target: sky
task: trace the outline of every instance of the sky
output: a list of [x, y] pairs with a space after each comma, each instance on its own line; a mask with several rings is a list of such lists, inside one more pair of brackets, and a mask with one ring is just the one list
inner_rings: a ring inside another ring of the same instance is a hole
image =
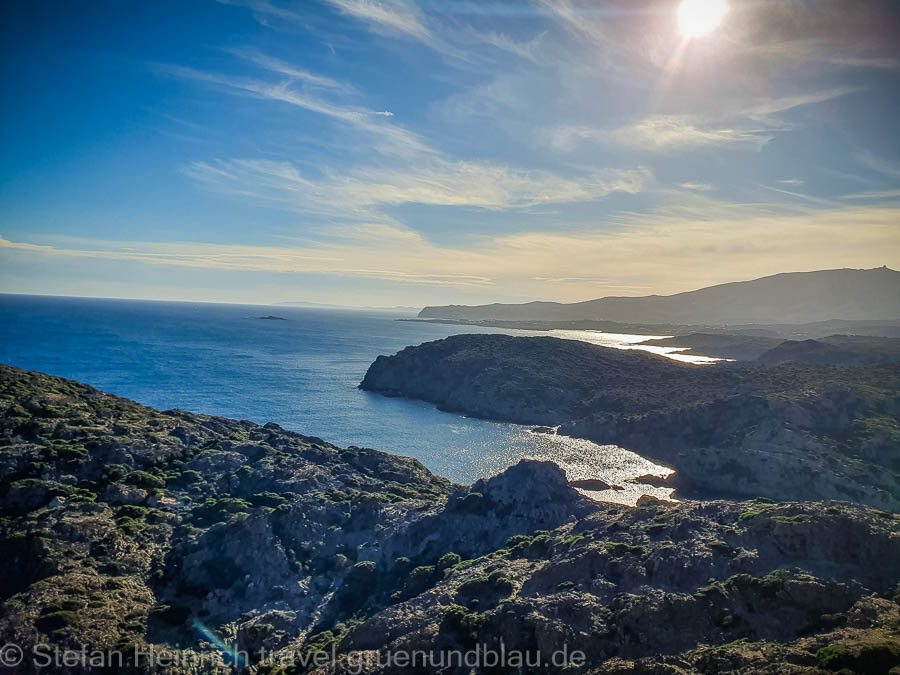
[[248, 303], [303, 301], [361, 306], [380, 306], [542, 300], [572, 302], [610, 295], [665, 294], [787, 271], [900, 266], [900, 7], [894, 0], [728, 0], [719, 25], [703, 36], [695, 34], [723, 0], [698, 0], [693, 23], [676, 1], [572, 0], [238, 0], [49, 2], [9, 0], [0, 6], [3, 104], [0, 110], [0, 292]]

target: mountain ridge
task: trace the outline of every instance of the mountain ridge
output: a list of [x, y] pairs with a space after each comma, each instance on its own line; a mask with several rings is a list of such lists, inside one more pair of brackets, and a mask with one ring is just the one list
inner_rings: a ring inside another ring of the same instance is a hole
[[831, 320], [879, 320], [900, 317], [900, 272], [884, 267], [868, 269], [839, 269], [781, 273], [751, 280], [730, 282], [670, 295], [653, 295], [632, 297], [611, 296], [574, 303], [536, 301], [520, 304], [497, 303], [475, 306], [454, 305], [426, 307], [417, 315], [422, 318], [485, 320], [533, 320], [540, 321], [601, 320], [625, 322], [703, 324], [732, 324], [801, 323]]

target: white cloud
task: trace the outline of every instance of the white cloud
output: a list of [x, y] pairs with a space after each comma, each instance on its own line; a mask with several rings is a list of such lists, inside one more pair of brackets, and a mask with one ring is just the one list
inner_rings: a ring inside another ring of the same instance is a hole
[[469, 60], [465, 53], [450, 44], [428, 27], [425, 17], [413, 3], [402, 0], [325, 0], [343, 14], [366, 23], [375, 32], [384, 35], [401, 35], [416, 41], [444, 55], [464, 60]]
[[653, 115], [616, 129], [609, 131], [587, 127], [565, 127], [556, 129], [551, 140], [555, 146], [562, 149], [573, 149], [583, 140], [611, 143], [652, 152], [667, 152], [712, 146], [739, 149], [760, 150], [774, 138], [768, 130], [705, 125], [692, 117], [684, 115]]
[[694, 191], [704, 192], [709, 191], [714, 191], [718, 188], [712, 185], [704, 183], [692, 182], [679, 183], [679, 186], [683, 189]]
[[803, 106], [825, 102], [858, 91], [854, 88], [837, 88], [828, 90], [780, 97], [724, 102], [719, 111], [709, 110], [702, 114], [652, 114], [615, 129], [606, 129], [589, 126], [559, 126], [550, 133], [550, 140], [553, 147], [564, 150], [573, 150], [583, 141], [610, 143], [649, 152], [668, 153], [707, 147], [759, 151], [774, 139], [774, 133], [790, 130], [792, 126], [772, 116]]

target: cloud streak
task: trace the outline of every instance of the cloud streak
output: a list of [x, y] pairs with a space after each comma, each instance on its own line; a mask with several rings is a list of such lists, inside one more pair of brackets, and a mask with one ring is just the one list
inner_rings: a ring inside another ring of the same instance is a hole
[[185, 171], [212, 188], [237, 195], [252, 196], [290, 210], [312, 212], [344, 219], [366, 219], [377, 215], [379, 207], [412, 204], [439, 206], [473, 207], [489, 210], [524, 208], [548, 204], [587, 202], [601, 199], [615, 192], [635, 194], [645, 190], [654, 180], [647, 168], [599, 171], [576, 178], [566, 178], [544, 171], [526, 171], [488, 164], [448, 160], [436, 157], [413, 167], [401, 168], [356, 168], [345, 174], [334, 174], [321, 179], [309, 179], [290, 163], [265, 160], [225, 160], [212, 164], [200, 162], [190, 165]]
[[[705, 200], [693, 206], [663, 210], [650, 214], [632, 214], [619, 219], [615, 229], [607, 232], [559, 233], [530, 233], [488, 238], [477, 251], [437, 245], [400, 226], [375, 223], [346, 228], [334, 242], [294, 247], [273, 247], [208, 244], [83, 241], [80, 246], [44, 246], [0, 239], [0, 255], [33, 256], [49, 261], [67, 258], [128, 261], [159, 266], [228, 271], [326, 275], [469, 289], [487, 298], [502, 295], [528, 295], [568, 301], [586, 299], [583, 287], [572, 281], [581, 279], [590, 286], [608, 279], [631, 295], [645, 288], [669, 294], [706, 285], [798, 269], [796, 250], [804, 250], [803, 269], [900, 265], [900, 245], [895, 234], [900, 211], [897, 207], [790, 208], [760, 205], [741, 207]], [[595, 270], [603, 269], [602, 280]]]

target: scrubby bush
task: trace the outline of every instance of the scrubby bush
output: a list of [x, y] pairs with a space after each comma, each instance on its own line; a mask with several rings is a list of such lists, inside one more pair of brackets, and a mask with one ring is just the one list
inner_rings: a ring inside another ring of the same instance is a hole
[[437, 566], [439, 570], [443, 571], [456, 565], [462, 561], [462, 559], [460, 555], [454, 552], [448, 552], [442, 556], [438, 561]]
[[643, 547], [636, 545], [630, 545], [626, 543], [618, 542], [608, 542], [604, 545], [610, 554], [618, 557], [626, 554], [639, 555], [643, 553], [644, 551]]
[[150, 613], [151, 619], [155, 619], [174, 626], [179, 626], [185, 623], [191, 615], [191, 609], [181, 606], [162, 605], [153, 609]]
[[273, 492], [267, 491], [252, 495], [247, 499], [255, 506], [277, 507], [287, 502], [287, 500], [282, 496]]
[[830, 645], [819, 649], [816, 655], [818, 668], [834, 671], [847, 671], [864, 675], [875, 675], [886, 673], [895, 666], [900, 665], [900, 642], [893, 640], [852, 646], [842, 645]]
[[477, 640], [478, 634], [486, 624], [488, 620], [487, 615], [470, 612], [467, 608], [457, 604], [450, 606], [444, 616], [443, 622], [452, 630], [457, 633], [457, 635], [465, 644], [471, 644]]
[[147, 489], [158, 488], [165, 488], [165, 480], [159, 476], [143, 471], [133, 471], [124, 478], [124, 483]]
[[35, 626], [44, 633], [49, 632], [67, 627], [75, 624], [77, 619], [75, 612], [68, 610], [60, 610], [42, 614], [36, 619]]

